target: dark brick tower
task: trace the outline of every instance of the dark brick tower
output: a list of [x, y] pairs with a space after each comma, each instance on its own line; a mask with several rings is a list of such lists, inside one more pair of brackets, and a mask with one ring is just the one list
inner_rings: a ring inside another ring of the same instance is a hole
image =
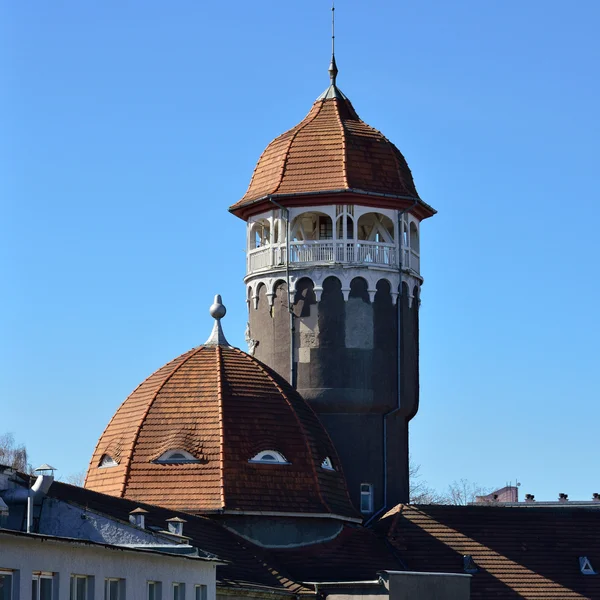
[[366, 515], [408, 500], [408, 422], [417, 413], [419, 397], [418, 320], [420, 277], [419, 234], [421, 221], [436, 212], [417, 195], [410, 170], [401, 152], [379, 132], [363, 122], [335, 83], [336, 68], [332, 62], [330, 87], [319, 97], [303, 122], [274, 140], [261, 155], [244, 198], [229, 209], [247, 222], [247, 298], [249, 307], [248, 344], [253, 354], [289, 380], [317, 412], [337, 449], [354, 504]]

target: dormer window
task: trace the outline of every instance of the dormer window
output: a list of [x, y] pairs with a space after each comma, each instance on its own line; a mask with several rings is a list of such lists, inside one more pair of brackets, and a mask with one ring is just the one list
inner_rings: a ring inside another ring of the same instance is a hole
[[585, 575], [597, 575], [597, 572], [593, 568], [590, 561], [587, 557], [583, 556], [579, 557], [579, 561], [581, 573]]
[[266, 450], [260, 452], [248, 461], [251, 463], [259, 463], [282, 464], [290, 464], [289, 462], [281, 453], [274, 450]]
[[474, 574], [478, 572], [478, 568], [472, 556], [473, 555], [463, 555], [463, 569], [466, 573], [470, 574]]
[[154, 462], [162, 464], [180, 464], [199, 463], [200, 461], [190, 453], [184, 450], [180, 449], [173, 449], [165, 452], [158, 458]]
[[107, 468], [111, 467], [118, 466], [119, 463], [111, 456], [108, 454], [104, 454], [101, 459], [99, 464], [99, 468]]
[[324, 470], [335, 471], [334, 467], [330, 458], [331, 457], [325, 457], [325, 458], [321, 464], [321, 466]]

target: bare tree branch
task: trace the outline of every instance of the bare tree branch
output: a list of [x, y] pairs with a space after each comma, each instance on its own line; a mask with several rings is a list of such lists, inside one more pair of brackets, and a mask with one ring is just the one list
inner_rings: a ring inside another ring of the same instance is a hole
[[13, 433], [0, 434], [0, 465], [8, 466], [25, 473], [32, 473], [32, 467], [28, 461], [28, 454], [25, 445], [16, 445]]

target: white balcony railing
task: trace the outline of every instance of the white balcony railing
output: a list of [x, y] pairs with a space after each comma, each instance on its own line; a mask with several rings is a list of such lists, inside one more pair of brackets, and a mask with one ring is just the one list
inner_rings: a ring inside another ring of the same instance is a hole
[[[290, 264], [322, 264], [345, 263], [362, 264], [393, 267], [398, 267], [397, 248], [395, 244], [365, 241], [348, 242], [320, 241], [290, 242]], [[250, 250], [247, 257], [247, 272], [251, 273], [286, 264], [286, 245], [269, 245], [264, 247]], [[419, 254], [409, 248], [403, 248], [403, 267], [419, 272]]]

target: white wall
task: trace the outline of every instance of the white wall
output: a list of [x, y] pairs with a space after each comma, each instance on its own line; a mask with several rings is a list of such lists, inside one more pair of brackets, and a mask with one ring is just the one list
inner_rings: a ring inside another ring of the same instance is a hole
[[195, 600], [194, 584], [207, 584], [208, 600], [216, 600], [216, 564], [206, 561], [181, 557], [129, 551], [124, 549], [63, 542], [35, 537], [20, 537], [0, 533], [0, 570], [18, 570], [18, 589], [13, 590], [13, 600], [31, 600], [31, 576], [34, 571], [49, 571], [57, 574], [58, 595], [54, 594], [53, 600], [70, 600], [70, 574], [95, 576], [93, 600], [104, 600], [104, 578], [125, 578], [125, 600], [147, 600], [147, 581], [162, 581], [162, 600], [173, 600], [172, 582], [185, 582], [185, 600]]

